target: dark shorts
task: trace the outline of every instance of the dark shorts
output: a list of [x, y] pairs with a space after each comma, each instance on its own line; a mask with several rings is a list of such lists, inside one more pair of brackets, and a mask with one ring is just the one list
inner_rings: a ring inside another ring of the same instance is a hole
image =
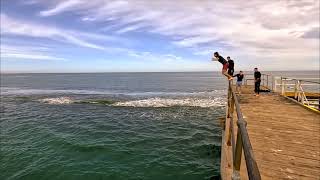
[[236, 84], [237, 86], [241, 86], [242, 85], [242, 81], [237, 81]]
[[224, 71], [228, 70], [229, 64], [227, 62], [225, 65], [224, 63], [222, 70]]
[[234, 72], [234, 69], [228, 69], [228, 74], [232, 76], [233, 76]]

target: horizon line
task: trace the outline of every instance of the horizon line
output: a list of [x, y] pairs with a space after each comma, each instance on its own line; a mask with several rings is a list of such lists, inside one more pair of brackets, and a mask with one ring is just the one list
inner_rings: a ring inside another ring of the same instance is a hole
[[[214, 70], [216, 71], [106, 71], [100, 72], [102, 71], [92, 72], [54, 72], [1, 72], [0, 70], [0, 74], [85, 74], [104, 73], [189, 73], [208, 72], [220, 72], [222, 71], [218, 71]], [[306, 71], [318, 71], [319, 73], [319, 70], [265, 70], [261, 72], [289, 72]], [[249, 72], [254, 70], [244, 70], [242, 71]]]

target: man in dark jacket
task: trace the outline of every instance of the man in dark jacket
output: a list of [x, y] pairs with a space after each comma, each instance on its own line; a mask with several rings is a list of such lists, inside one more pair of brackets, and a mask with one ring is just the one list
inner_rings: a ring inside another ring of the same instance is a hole
[[261, 78], [261, 74], [258, 70], [258, 68], [254, 68], [254, 74], [255, 88], [255, 96], [259, 96], [260, 88]]
[[232, 76], [233, 76], [234, 72], [234, 61], [232, 60], [231, 59], [229, 55], [227, 58], [229, 66], [228, 69], [228, 74]]

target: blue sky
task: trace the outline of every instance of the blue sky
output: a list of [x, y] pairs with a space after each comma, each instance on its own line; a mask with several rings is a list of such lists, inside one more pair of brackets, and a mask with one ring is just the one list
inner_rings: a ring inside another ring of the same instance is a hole
[[255, 67], [265, 70], [319, 70], [319, 0], [284, 1], [238, 0], [225, 2], [204, 0], [151, 1], [147, 0], [124, 0], [118, 1], [108, 0], [52, 0], [48, 1], [38, 0], [1, 0], [1, 72], [105, 72], [146, 71], [213, 71], [220, 70], [220, 64], [210, 61], [213, 52], [218, 51], [224, 56], [229, 56], [236, 61], [236, 70], [251, 70]]

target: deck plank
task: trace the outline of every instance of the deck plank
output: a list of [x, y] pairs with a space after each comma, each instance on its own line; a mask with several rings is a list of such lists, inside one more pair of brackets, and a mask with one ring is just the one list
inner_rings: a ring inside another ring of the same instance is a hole
[[[320, 180], [320, 114], [307, 109], [275, 93], [262, 93], [259, 97], [253, 96], [253, 86], [247, 86], [243, 88], [242, 94], [238, 96], [240, 107], [244, 117], [248, 124], [247, 125], [248, 132], [254, 153], [262, 178], [263, 179], [311, 179]], [[246, 174], [245, 162], [243, 156], [241, 171], [241, 179], [247, 179]], [[236, 121], [234, 121], [234, 127], [236, 127]], [[229, 122], [227, 118], [227, 123]]]

